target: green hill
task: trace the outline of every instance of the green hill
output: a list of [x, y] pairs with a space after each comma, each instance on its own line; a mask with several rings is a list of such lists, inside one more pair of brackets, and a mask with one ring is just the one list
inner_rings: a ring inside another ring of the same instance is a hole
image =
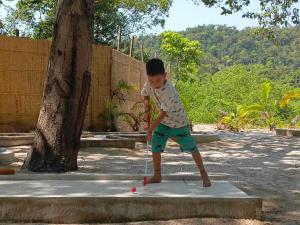
[[[296, 27], [279, 29], [275, 30], [276, 38], [271, 40], [255, 33], [256, 29], [252, 28], [246, 28], [242, 30], [238, 30], [234, 27], [230, 27], [219, 25], [207, 25], [187, 29], [181, 32], [184, 36], [192, 40], [196, 40], [201, 43], [202, 49], [205, 53], [204, 57], [199, 61], [199, 65], [201, 74], [213, 74], [227, 67], [239, 64], [250, 66], [256, 64], [265, 65], [265, 76], [273, 80], [278, 80], [298, 87], [300, 80], [300, 29]], [[139, 37], [139, 41], [143, 41], [148, 57], [153, 57], [155, 54], [159, 56], [161, 53], [160, 49], [161, 37], [154, 35]]]

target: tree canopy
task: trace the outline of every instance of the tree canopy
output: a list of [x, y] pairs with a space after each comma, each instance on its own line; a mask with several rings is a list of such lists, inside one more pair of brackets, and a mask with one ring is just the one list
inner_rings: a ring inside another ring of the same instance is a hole
[[[172, 4], [173, 0], [95, 0], [95, 28], [94, 30], [96, 43], [111, 43], [115, 39], [118, 25], [122, 27], [124, 36], [157, 25], [164, 25], [165, 19]], [[299, 4], [298, 0], [284, 0], [280, 1], [268, 0], [259, 0], [258, 2], [249, 0], [190, 0], [197, 4], [203, 4], [208, 7], [217, 7], [221, 8], [221, 14], [226, 15], [241, 12], [243, 17], [257, 20], [261, 28], [269, 28], [267, 29], [258, 29], [258, 31], [267, 33], [268, 36], [274, 36], [272, 28], [280, 26], [300, 25], [299, 12]], [[9, 12], [7, 18], [0, 18], [0, 32], [5, 33], [12, 34], [16, 28], [20, 30], [22, 35], [37, 38], [50, 38], [53, 24], [53, 20], [56, 8], [56, 0], [18, 0], [15, 10], [9, 7], [4, 3], [15, 1], [13, 0], [0, 0], [0, 6]], [[259, 11], [251, 11], [251, 4], [259, 4]]]
[[167, 31], [161, 34], [162, 39], [161, 50], [168, 63], [171, 67], [173, 76], [176, 82], [179, 80], [187, 81], [189, 80], [197, 80], [197, 76], [193, 79], [193, 75], [198, 73], [198, 68], [197, 64], [203, 53], [202, 52], [200, 47], [200, 43], [197, 41], [192, 41], [180, 34], [176, 32]]
[[251, 11], [249, 6], [255, 3], [255, 1], [247, 0], [192, 0], [197, 4], [203, 3], [205, 5], [209, 7], [215, 6], [220, 7], [222, 11], [221, 14], [224, 15], [232, 14], [238, 12], [242, 12], [242, 16], [244, 17], [258, 20], [260, 26], [265, 28], [268, 27], [279, 26], [296, 25], [300, 25], [299, 14], [299, 4], [298, 0], [283, 0], [279, 1], [269, 0], [259, 0], [259, 12]]
[[[94, 38], [96, 43], [106, 43], [110, 44], [116, 38], [118, 27], [119, 25], [122, 29], [122, 34], [126, 36], [132, 33], [137, 32], [155, 25], [164, 25], [165, 19], [172, 2], [171, 0], [134, 0], [127, 0], [123, 1], [119, 0], [96, 0], [95, 3], [94, 28]], [[3, 7], [7, 7], [8, 14], [5, 19], [5, 23], [0, 23], [0, 29], [2, 24], [4, 31], [9, 34], [13, 34], [16, 29], [20, 30], [21, 35], [41, 39], [51, 38], [57, 2], [56, 0], [19, 0], [16, 5], [15, 9], [10, 8], [6, 5], [1, 4]]]
[[[296, 56], [300, 54], [300, 29], [296, 27], [276, 29], [275, 32], [277, 37], [275, 41], [255, 34], [255, 28], [246, 28], [242, 30], [238, 30], [234, 27], [223, 26], [219, 25], [208, 25], [189, 28], [179, 34], [190, 40], [199, 42], [203, 55], [197, 62], [199, 69], [199, 76], [203, 77], [206, 74], [213, 74], [226, 68], [235, 65], [244, 65], [248, 66], [255, 65], [263, 65], [264, 71], [264, 75], [270, 79], [280, 81], [284, 83], [288, 83], [296, 87], [300, 81], [300, 59]], [[145, 52], [152, 57], [156, 54], [163, 58], [164, 52], [160, 49], [163, 42], [163, 37], [159, 35], [147, 35], [139, 38], [145, 45]]]

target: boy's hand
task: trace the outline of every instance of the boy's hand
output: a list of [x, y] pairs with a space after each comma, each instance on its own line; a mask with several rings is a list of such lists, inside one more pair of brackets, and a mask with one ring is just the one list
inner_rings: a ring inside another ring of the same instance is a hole
[[150, 127], [150, 128], [147, 129], [147, 137], [146, 135], [147, 141], [151, 141], [152, 137], [153, 130], [159, 125], [162, 120], [166, 115], [166, 112], [162, 111], [161, 111], [158, 117], [153, 123]]
[[152, 137], [152, 132], [154, 132], [150, 129], [148, 129], [147, 132], [146, 140], [149, 142], [151, 141]]

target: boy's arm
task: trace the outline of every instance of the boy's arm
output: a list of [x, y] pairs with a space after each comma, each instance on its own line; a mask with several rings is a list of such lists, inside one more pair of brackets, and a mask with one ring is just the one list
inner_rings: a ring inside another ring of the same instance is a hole
[[165, 116], [166, 116], [167, 112], [163, 111], [161, 111], [159, 115], [156, 120], [155, 120], [147, 131], [152, 133], [154, 129], [158, 126]]

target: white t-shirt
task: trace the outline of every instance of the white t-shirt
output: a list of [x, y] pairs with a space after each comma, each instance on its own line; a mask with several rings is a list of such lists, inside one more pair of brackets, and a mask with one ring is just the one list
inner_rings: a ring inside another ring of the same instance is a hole
[[161, 88], [157, 89], [152, 88], [149, 82], [150, 81], [146, 81], [141, 92], [142, 97], [143, 96], [153, 96], [156, 100], [157, 105], [161, 110], [166, 112], [166, 115], [161, 122], [163, 124], [170, 127], [174, 128], [178, 128], [186, 126], [190, 123], [189, 122], [183, 106], [181, 102], [177, 92], [175, 88], [170, 82], [166, 80], [164, 84]]

